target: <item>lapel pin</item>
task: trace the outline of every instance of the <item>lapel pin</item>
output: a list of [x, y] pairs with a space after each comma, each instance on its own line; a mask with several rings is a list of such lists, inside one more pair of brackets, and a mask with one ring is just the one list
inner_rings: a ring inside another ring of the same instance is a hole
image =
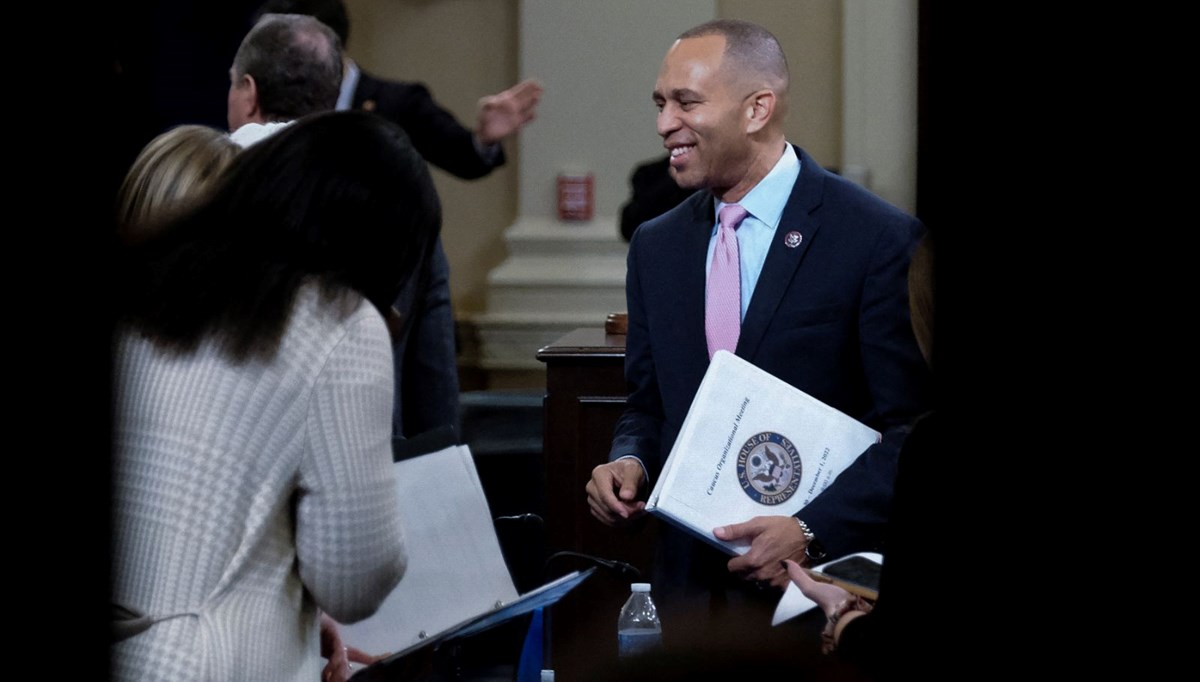
[[789, 248], [795, 248], [802, 242], [802, 236], [800, 232], [796, 231], [791, 231], [786, 234], [785, 239], [785, 245]]

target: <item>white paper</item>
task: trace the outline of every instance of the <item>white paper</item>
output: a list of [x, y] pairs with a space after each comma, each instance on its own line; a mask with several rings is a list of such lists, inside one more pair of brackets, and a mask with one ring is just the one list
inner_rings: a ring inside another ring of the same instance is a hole
[[[802, 593], [795, 583], [789, 582], [787, 587], [776, 608], [772, 621], [773, 626], [777, 625], [814, 608], [816, 604]], [[882, 564], [884, 559], [881, 554], [872, 552], [863, 552], [847, 556], [860, 556]], [[819, 571], [835, 561], [840, 561], [848, 557], [841, 557], [812, 568]]]
[[727, 351], [717, 351], [712, 360], [648, 502], [647, 509], [731, 554], [742, 554], [749, 550], [749, 541], [724, 542], [712, 535], [712, 529], [763, 515], [793, 515], [826, 488], [833, 479], [871, 445], [878, 442], [881, 434]]
[[373, 655], [398, 652], [519, 597], [502, 554], [487, 501], [470, 452], [466, 446], [456, 446], [393, 463], [408, 562], [405, 575], [373, 616], [357, 623], [339, 626], [343, 641]]

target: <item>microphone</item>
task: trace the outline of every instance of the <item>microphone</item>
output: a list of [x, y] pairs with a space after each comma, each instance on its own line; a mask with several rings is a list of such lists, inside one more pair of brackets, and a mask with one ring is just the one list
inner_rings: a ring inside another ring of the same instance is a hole
[[522, 514], [499, 516], [495, 517], [493, 521], [507, 521], [534, 522], [540, 525], [544, 525], [544, 520], [538, 515], [534, 513], [522, 513]]
[[583, 559], [595, 565], [603, 567], [613, 571], [622, 577], [635, 578], [641, 578], [641, 571], [633, 565], [622, 561], [602, 558], [587, 554], [571, 551], [559, 551], [547, 558], [543, 571], [543, 578], [554, 560], [561, 557], [570, 557]]
[[[547, 582], [547, 574], [552, 563], [557, 559], [566, 557], [582, 559], [590, 563], [610, 570], [622, 577], [639, 581], [641, 577], [641, 571], [632, 565], [626, 562], [598, 557], [592, 555], [565, 550], [554, 553], [547, 558], [543, 566], [543, 582]], [[551, 661], [553, 660], [551, 646], [553, 640], [550, 635], [551, 629], [551, 614], [548, 609], [544, 614], [544, 635], [543, 665], [544, 669], [552, 669]]]
[[[549, 567], [555, 559], [562, 557], [572, 557], [582, 559], [592, 564], [606, 568], [623, 577], [634, 578], [641, 578], [642, 574], [638, 568], [626, 562], [604, 558], [572, 551], [558, 551], [544, 561], [542, 578], [545, 583]], [[495, 522], [502, 522], [534, 523], [540, 526], [544, 526], [544, 519], [535, 513], [523, 513], [493, 517]]]

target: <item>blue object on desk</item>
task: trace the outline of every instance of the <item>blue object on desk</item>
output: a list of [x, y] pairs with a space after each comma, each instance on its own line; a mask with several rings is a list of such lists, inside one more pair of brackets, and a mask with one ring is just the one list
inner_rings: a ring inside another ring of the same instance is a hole
[[533, 610], [530, 624], [523, 645], [519, 662], [517, 676], [517, 682], [539, 682], [544, 661], [543, 656], [543, 626], [544, 622], [543, 607], [539, 607]]

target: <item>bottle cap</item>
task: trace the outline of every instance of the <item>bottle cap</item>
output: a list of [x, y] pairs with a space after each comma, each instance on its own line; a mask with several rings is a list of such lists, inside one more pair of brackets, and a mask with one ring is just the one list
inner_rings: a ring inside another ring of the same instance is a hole
[[632, 583], [631, 588], [632, 592], [650, 592], [651, 588], [650, 583]]

